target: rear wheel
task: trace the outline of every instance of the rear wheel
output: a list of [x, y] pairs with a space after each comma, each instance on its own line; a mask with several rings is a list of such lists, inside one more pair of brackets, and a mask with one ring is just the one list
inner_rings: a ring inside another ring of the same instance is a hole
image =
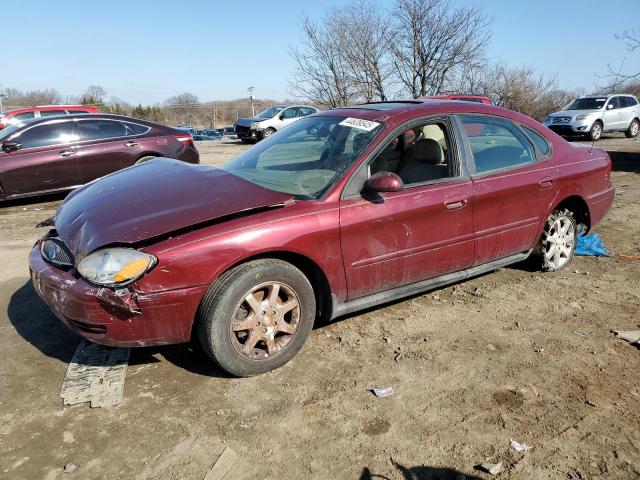
[[313, 327], [316, 310], [315, 295], [309, 280], [299, 269], [284, 261], [273, 259], [265, 259], [249, 262], [239, 266], [222, 275], [212, 286], [203, 299], [198, 315], [199, 338], [206, 353], [222, 368], [233, 375], [244, 377], [259, 374], [278, 368], [290, 360], [302, 347]]
[[603, 128], [602, 124], [598, 121], [596, 121], [592, 126], [589, 132], [589, 137], [592, 141], [596, 141], [599, 140], [602, 134]]
[[576, 247], [578, 230], [575, 218], [573, 213], [567, 209], [557, 209], [549, 217], [545, 225], [543, 233], [540, 240], [539, 247], [542, 262], [541, 266], [543, 271], [553, 271], [561, 269], [570, 263], [574, 256]]
[[628, 138], [635, 138], [638, 134], [640, 126], [640, 124], [637, 119], [633, 119], [631, 123], [628, 128], [625, 132], [625, 136]]

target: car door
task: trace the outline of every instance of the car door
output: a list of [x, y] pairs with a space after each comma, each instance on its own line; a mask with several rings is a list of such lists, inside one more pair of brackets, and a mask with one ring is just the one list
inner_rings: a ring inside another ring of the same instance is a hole
[[[523, 252], [531, 248], [537, 240], [540, 227], [557, 190], [558, 169], [547, 160], [550, 153], [550, 146], [546, 154], [536, 150], [533, 143], [516, 123], [500, 117], [473, 114], [457, 116], [466, 135], [466, 145], [472, 161], [471, 172], [475, 201], [474, 205], [475, 265], [479, 265], [487, 262]], [[540, 134], [532, 131], [542, 142], [546, 142]]]
[[[461, 157], [449, 119], [437, 119], [406, 130], [414, 132], [409, 136], [402, 129], [399, 136], [381, 143], [376, 156], [362, 167], [350, 182], [340, 203], [340, 224], [342, 252], [346, 275], [349, 300], [439, 276], [443, 274], [468, 268], [473, 263], [473, 186], [469, 177], [462, 173]], [[443, 175], [419, 176], [421, 160], [415, 145], [426, 140], [433, 147], [435, 139], [422, 140], [417, 132], [428, 125], [437, 125], [445, 134], [444, 162], [423, 164], [433, 170], [442, 169]], [[392, 171], [403, 176], [407, 171], [406, 183], [402, 191], [382, 193], [372, 196], [361, 192], [363, 181], [354, 180], [368, 177], [372, 172]], [[417, 139], [414, 145], [402, 145], [406, 138]], [[403, 151], [399, 160], [397, 153]]]
[[23, 129], [2, 140], [6, 142], [16, 142], [20, 145], [18, 150], [0, 153], [0, 182], [7, 195], [27, 194], [61, 189], [76, 186], [82, 183], [80, 177], [73, 145], [72, 122], [68, 120], [52, 120], [52, 121]]
[[623, 103], [620, 96], [614, 96], [609, 99], [603, 115], [604, 131], [612, 131], [624, 129], [624, 122], [623, 118], [624, 112]]
[[123, 122], [111, 119], [98, 118], [94, 119], [76, 119], [76, 125], [79, 143], [76, 150], [81, 177], [85, 183], [126, 167], [133, 165], [142, 153], [143, 146], [135, 138], [131, 138], [127, 129]]
[[289, 107], [282, 111], [279, 115], [280, 121], [277, 128], [279, 130], [289, 125], [295, 121], [299, 118], [299, 111], [298, 107]]
[[620, 98], [622, 103], [621, 114], [621, 122], [620, 130], [626, 130], [629, 126], [635, 115], [634, 108], [635, 103], [631, 97], [627, 96], [621, 96]]

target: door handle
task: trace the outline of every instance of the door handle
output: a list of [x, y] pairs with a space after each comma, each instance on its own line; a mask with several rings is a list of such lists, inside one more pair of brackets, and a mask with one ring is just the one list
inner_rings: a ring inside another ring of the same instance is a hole
[[72, 155], [73, 153], [73, 151], [69, 150], [64, 150], [60, 152], [59, 151], [59, 156], [62, 157], [68, 157]]
[[550, 188], [553, 184], [553, 179], [543, 179], [539, 181], [539, 187], [543, 189], [548, 188]]
[[128, 147], [133, 147], [138, 145], [138, 143], [134, 141], [129, 141], [125, 143], [125, 146]]
[[456, 199], [444, 202], [445, 208], [448, 210], [453, 210], [463, 208], [468, 202], [468, 198], [464, 197], [466, 198]]

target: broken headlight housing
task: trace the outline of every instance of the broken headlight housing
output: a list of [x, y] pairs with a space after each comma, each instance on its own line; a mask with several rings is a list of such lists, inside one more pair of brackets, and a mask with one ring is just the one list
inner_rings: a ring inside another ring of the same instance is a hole
[[90, 282], [96, 284], [111, 287], [117, 287], [129, 285], [139, 279], [157, 263], [156, 257], [134, 249], [126, 248], [106, 248], [97, 251], [86, 256], [78, 263], [76, 268], [81, 275]]

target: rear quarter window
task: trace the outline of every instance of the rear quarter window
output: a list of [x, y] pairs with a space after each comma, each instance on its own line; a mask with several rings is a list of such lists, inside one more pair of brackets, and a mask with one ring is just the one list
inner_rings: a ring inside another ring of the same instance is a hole
[[546, 157], [551, 153], [551, 149], [550, 145], [544, 137], [540, 134], [534, 130], [528, 127], [522, 126], [522, 127], [526, 133], [533, 142], [540, 152]]

